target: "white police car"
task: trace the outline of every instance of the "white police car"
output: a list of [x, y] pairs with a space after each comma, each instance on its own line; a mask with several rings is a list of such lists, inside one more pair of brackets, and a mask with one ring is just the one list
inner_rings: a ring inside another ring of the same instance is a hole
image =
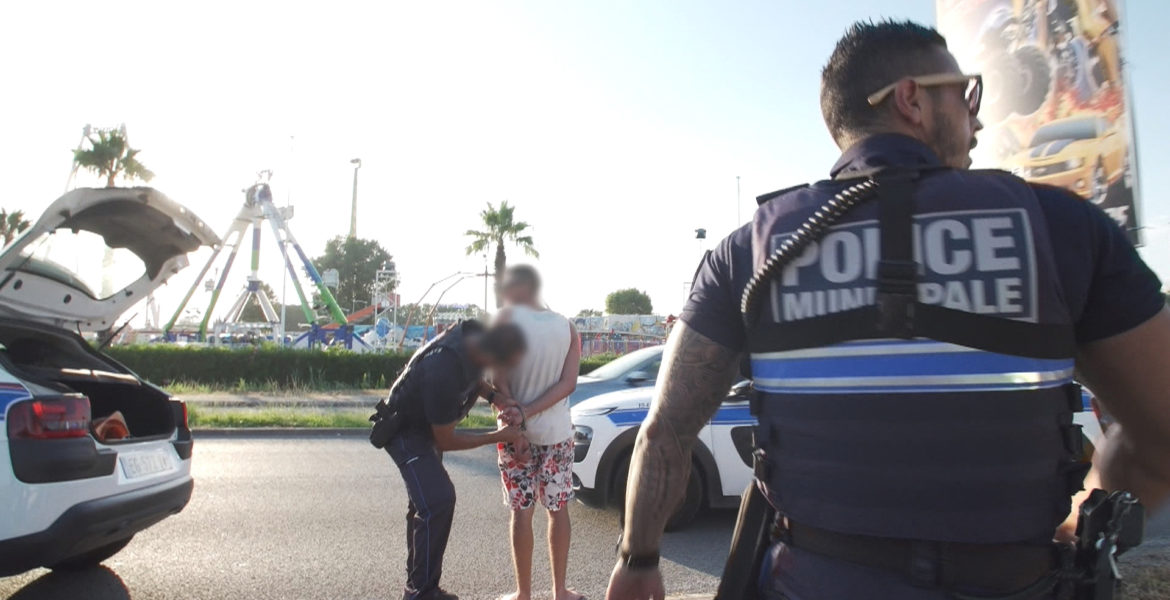
[[[575, 442], [574, 487], [576, 497], [584, 503], [597, 506], [620, 503], [624, 496], [631, 455], [638, 427], [647, 415], [654, 388], [634, 388], [601, 395], [586, 400], [572, 407]], [[692, 470], [684, 500], [668, 521], [667, 528], [673, 530], [685, 526], [705, 507], [714, 508], [738, 506], [742, 492], [750, 481], [753, 444], [752, 428], [757, 423], [749, 408], [750, 382], [744, 380], [732, 388], [720, 409], [700, 434], [692, 453]]]
[[647, 387], [651, 388], [655, 385], [660, 368], [664, 349], [663, 344], [634, 351], [619, 357], [578, 378], [576, 387], [570, 398], [570, 406], [599, 395], [635, 387]]
[[193, 489], [190, 466], [192, 446], [185, 405], [144, 381], [84, 339], [81, 333], [111, 330], [118, 316], [188, 264], [186, 255], [204, 245], [219, 245], [219, 238], [185, 208], [150, 188], [77, 189], [56, 200], [29, 230], [0, 253], [0, 515], [0, 577], [42, 566], [56, 569], [83, 568], [100, 562], [122, 549], [136, 533], [185, 507]]
[[[593, 506], [620, 504], [623, 500], [633, 446], [638, 429], [648, 412], [654, 388], [636, 388], [592, 397], [572, 407], [575, 443], [574, 488], [578, 500]], [[738, 506], [741, 495], [752, 479], [753, 428], [758, 422], [749, 412], [750, 381], [744, 380], [734, 386], [716, 414], [701, 432], [692, 454], [692, 470], [684, 500], [668, 521], [667, 530], [679, 529], [691, 521], [703, 507], [716, 508]], [[1074, 414], [1074, 422], [1080, 425], [1087, 441], [1086, 454], [1100, 442], [1103, 434], [1095, 408], [1087, 392], [1082, 395], [1084, 410]]]

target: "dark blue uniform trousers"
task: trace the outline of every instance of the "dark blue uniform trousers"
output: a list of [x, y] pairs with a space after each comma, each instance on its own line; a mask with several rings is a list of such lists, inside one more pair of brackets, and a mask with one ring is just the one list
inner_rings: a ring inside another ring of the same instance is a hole
[[427, 436], [405, 433], [391, 440], [386, 448], [402, 475], [409, 497], [406, 528], [408, 553], [407, 566], [407, 581], [404, 600], [426, 599], [438, 589], [444, 555], [451, 529], [456, 498], [454, 487], [442, 463], [441, 455]]

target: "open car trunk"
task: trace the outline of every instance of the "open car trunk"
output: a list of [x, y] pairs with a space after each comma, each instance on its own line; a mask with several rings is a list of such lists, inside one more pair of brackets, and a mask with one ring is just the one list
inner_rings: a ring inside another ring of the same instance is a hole
[[115, 326], [115, 319], [146, 297], [189, 263], [187, 255], [203, 246], [219, 247], [220, 239], [190, 211], [152, 188], [75, 189], [55, 201], [28, 230], [0, 252], [0, 315], [25, 319], [59, 327], [67, 331], [103, 331]]
[[79, 393], [89, 397], [93, 421], [97, 421], [118, 411], [123, 417], [130, 436], [120, 440], [108, 440], [104, 443], [124, 443], [150, 438], [169, 437], [176, 429], [176, 419], [167, 394], [161, 390], [143, 382], [112, 360], [96, 351], [78, 335], [59, 329], [0, 318], [0, 359], [8, 370], [30, 384], [42, 386], [46, 390], [30, 390], [36, 395], [55, 392], [64, 394]]

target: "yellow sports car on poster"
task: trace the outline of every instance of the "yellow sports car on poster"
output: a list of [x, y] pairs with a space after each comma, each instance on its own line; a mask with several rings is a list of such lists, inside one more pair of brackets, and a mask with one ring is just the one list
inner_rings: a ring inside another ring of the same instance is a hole
[[1089, 114], [1052, 121], [1037, 129], [1027, 147], [1009, 159], [1007, 166], [1014, 174], [1033, 182], [1064, 187], [1097, 204], [1101, 204], [1106, 200], [1110, 186], [1123, 180], [1128, 167], [1127, 140], [1118, 128], [1110, 125], [1102, 116]]

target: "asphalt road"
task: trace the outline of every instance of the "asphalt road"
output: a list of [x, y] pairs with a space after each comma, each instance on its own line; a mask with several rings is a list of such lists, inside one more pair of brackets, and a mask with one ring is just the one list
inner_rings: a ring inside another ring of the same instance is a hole
[[[128, 547], [100, 568], [78, 574], [60, 575], [40, 570], [0, 580], [0, 597], [16, 600], [85, 598], [97, 600], [156, 599], [348, 599], [399, 598], [404, 577], [406, 496], [388, 455], [371, 448], [363, 438], [198, 439], [193, 464], [196, 492], [187, 510], [138, 535]], [[459, 500], [444, 576], [445, 587], [467, 599], [494, 598], [513, 589], [505, 510], [492, 447], [447, 455], [445, 463], [455, 483]], [[726, 555], [735, 514], [730, 510], [704, 515], [686, 531], [667, 535], [662, 552], [669, 594], [713, 592]], [[569, 571], [569, 584], [595, 600], [603, 598], [618, 531], [617, 511], [594, 510], [574, 502], [571, 508], [574, 530]], [[538, 515], [534, 589], [541, 592], [551, 587], [543, 538], [545, 518]]]

